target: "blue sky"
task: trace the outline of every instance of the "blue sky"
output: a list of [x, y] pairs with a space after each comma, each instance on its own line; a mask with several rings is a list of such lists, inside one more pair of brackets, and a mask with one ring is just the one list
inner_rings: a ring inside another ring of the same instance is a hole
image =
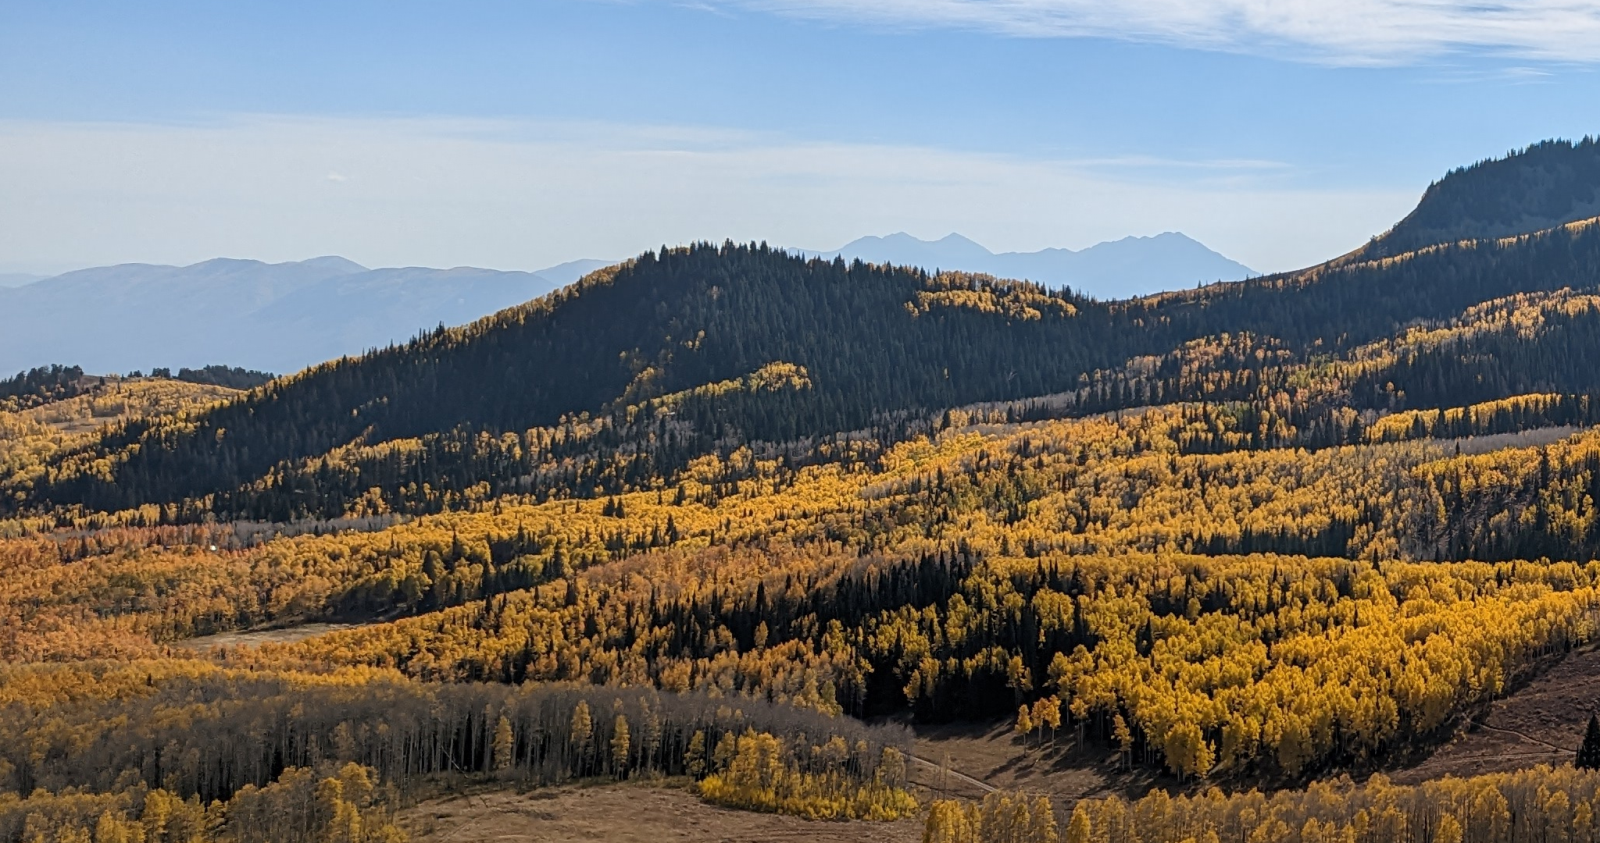
[[1407, 0], [1160, 0], [1118, 3], [1081, 0], [525, 0], [521, 2], [117, 3], [0, 0], [0, 271], [46, 271], [118, 261], [189, 262], [219, 255], [287, 260], [334, 252], [371, 265], [422, 264], [533, 268], [579, 257], [621, 257], [658, 244], [731, 237], [827, 250], [863, 234], [962, 232], [997, 250], [1086, 245], [1125, 235], [1181, 230], [1260, 270], [1290, 269], [1351, 249], [1404, 214], [1430, 180], [1452, 167], [1544, 138], [1599, 132], [1600, 3], [1536, 0], [1505, 6]]

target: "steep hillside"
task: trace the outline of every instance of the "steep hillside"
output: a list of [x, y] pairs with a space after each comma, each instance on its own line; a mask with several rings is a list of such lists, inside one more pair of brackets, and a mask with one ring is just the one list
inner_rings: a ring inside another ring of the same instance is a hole
[[1498, 159], [1485, 160], [1453, 171], [1427, 189], [1416, 210], [1360, 252], [1367, 258], [1392, 256], [1436, 244], [1473, 239], [1497, 238], [1532, 232], [1600, 215], [1600, 141], [1587, 137], [1580, 142], [1546, 141]]

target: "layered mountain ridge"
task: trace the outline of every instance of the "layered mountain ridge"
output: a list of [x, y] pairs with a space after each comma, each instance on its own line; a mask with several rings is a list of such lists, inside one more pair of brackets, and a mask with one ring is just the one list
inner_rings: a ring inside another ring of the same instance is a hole
[[934, 270], [979, 272], [1006, 278], [1027, 280], [1101, 299], [1117, 299], [1192, 287], [1199, 283], [1238, 280], [1258, 274], [1248, 267], [1229, 259], [1181, 233], [1168, 232], [1148, 237], [1132, 236], [1080, 249], [1051, 248], [1032, 252], [994, 252], [955, 232], [935, 241], [921, 240], [903, 232], [881, 237], [862, 237], [832, 252], [799, 252], [809, 257], [854, 259]]
[[218, 363], [289, 373], [323, 361], [405, 341], [440, 324], [461, 324], [547, 293], [604, 264], [599, 261], [580, 261], [533, 273], [478, 269], [368, 268], [339, 257], [326, 257], [275, 265], [251, 260], [215, 259], [184, 267], [132, 264], [81, 270], [0, 291], [0, 371], [13, 371], [66, 361], [94, 372], [110, 373], [155, 367], [194, 367]]
[[[460, 325], [544, 295], [611, 262], [582, 259], [531, 272], [510, 272], [467, 267], [436, 269], [417, 267], [370, 269], [337, 256], [277, 264], [221, 258], [183, 267], [129, 264], [80, 270], [52, 277], [0, 276], [0, 373], [65, 362], [103, 373], [216, 364], [287, 373], [325, 361], [405, 341], [439, 325]], [[1025, 279], [1102, 298], [1116, 298], [1250, 275], [1250, 270], [1177, 233], [1146, 238], [1132, 237], [1078, 251], [1059, 249], [997, 255], [957, 234], [930, 243], [903, 234], [863, 238], [822, 257], [975, 272]]]

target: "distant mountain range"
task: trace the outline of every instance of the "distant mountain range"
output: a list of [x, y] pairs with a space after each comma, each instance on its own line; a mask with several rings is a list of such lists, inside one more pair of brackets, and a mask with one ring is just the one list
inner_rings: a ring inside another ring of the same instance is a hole
[[[409, 268], [370, 269], [338, 256], [273, 264], [250, 260], [217, 259], [183, 267], [131, 264], [79, 270], [52, 277], [0, 274], [0, 374], [61, 362], [98, 374], [219, 364], [281, 373], [400, 342], [439, 325], [460, 325], [551, 292], [611, 262], [584, 259], [533, 272], [512, 272], [463, 267], [451, 269]], [[836, 252], [803, 254], [1024, 278], [1102, 298], [1118, 298], [1249, 276], [1253, 272], [1179, 233], [1131, 237], [1081, 250], [1051, 249], [1030, 253], [993, 253], [959, 234], [928, 242], [903, 234], [858, 239]]]
[[972, 240], [954, 233], [935, 241], [925, 241], [901, 232], [884, 237], [862, 237], [833, 252], [800, 252], [805, 255], [919, 267], [926, 269], [958, 270], [990, 274], [1002, 278], [1031, 280], [1055, 288], [1070, 287], [1072, 291], [1102, 299], [1118, 299], [1195, 286], [1199, 282], [1238, 280], [1258, 274], [1245, 265], [1229, 259], [1181, 233], [1169, 232], [1150, 237], [1129, 237], [1092, 246], [1078, 251], [1058, 247], [1034, 252], [994, 253]]
[[219, 363], [284, 374], [322, 361], [404, 341], [440, 324], [458, 325], [539, 296], [570, 283], [608, 262], [577, 261], [530, 273], [468, 268], [443, 269], [415, 268], [370, 269], [336, 256], [275, 265], [251, 260], [216, 259], [184, 267], [131, 264], [81, 270], [9, 287], [0, 282], [0, 373], [56, 363], [76, 364], [93, 373], [120, 373], [135, 369], [195, 367]]

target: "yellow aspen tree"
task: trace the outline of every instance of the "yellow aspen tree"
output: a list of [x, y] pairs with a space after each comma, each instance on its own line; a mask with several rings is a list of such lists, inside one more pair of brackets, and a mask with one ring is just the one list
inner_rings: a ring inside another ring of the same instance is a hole
[[1087, 806], [1084, 802], [1079, 802], [1074, 808], [1067, 829], [1065, 843], [1093, 843], [1092, 833], [1093, 829], [1091, 820]]
[[1034, 800], [1033, 809], [1031, 813], [1031, 826], [1028, 837], [1029, 843], [1059, 843], [1059, 839], [1054, 810], [1048, 797], [1041, 795]]
[[1432, 843], [1463, 843], [1463, 830], [1458, 820], [1452, 814], [1444, 814], [1440, 818], [1434, 833]]
[[144, 839], [148, 841], [160, 841], [165, 838], [168, 824], [172, 815], [174, 805], [180, 801], [163, 790], [158, 789], [150, 792], [146, 797], [141, 817], [141, 821]]
[[315, 796], [325, 826], [322, 831], [320, 843], [362, 843], [362, 824], [358, 807], [345, 798], [343, 782], [337, 778], [326, 778], [317, 785]]
[[1113, 716], [1113, 736], [1118, 745], [1119, 755], [1119, 768], [1131, 765], [1133, 737], [1131, 730], [1122, 715], [1119, 713]]
[[696, 730], [691, 737], [686, 752], [686, 768], [691, 776], [698, 779], [706, 772], [705, 753], [705, 735], [703, 730]]
[[624, 715], [618, 714], [615, 718], [612, 738], [610, 743], [611, 759], [614, 771], [618, 778], [625, 777], [629, 758], [630, 740], [629, 725]]
[[1037, 714], [1034, 718], [1042, 728], [1048, 728], [1050, 732], [1050, 739], [1054, 745], [1056, 730], [1060, 727], [1062, 719], [1061, 714], [1061, 703], [1059, 697], [1053, 695], [1040, 700], [1036, 707]]
[[94, 843], [133, 843], [132, 826], [122, 818], [114, 814], [108, 809], [101, 814], [95, 825]]
[[959, 802], [952, 800], [938, 800], [931, 804], [922, 839], [923, 843], [978, 843], [977, 831], [973, 826], [967, 813]]
[[503, 714], [498, 720], [492, 743], [492, 767], [495, 772], [503, 773], [511, 768], [514, 760], [514, 735], [509, 719]]
[[580, 700], [575, 707], [570, 726], [570, 741], [576, 753], [580, 775], [584, 769], [593, 737], [593, 724], [589, 706], [586, 701]]

